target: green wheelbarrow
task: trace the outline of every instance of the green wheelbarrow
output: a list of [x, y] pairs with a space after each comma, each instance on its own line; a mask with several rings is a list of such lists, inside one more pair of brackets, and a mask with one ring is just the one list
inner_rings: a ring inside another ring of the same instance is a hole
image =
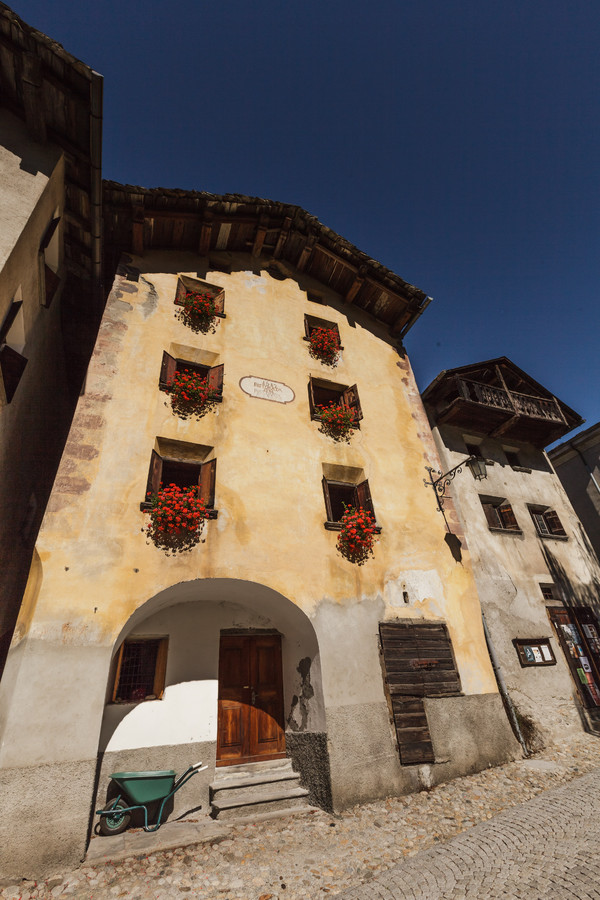
[[[106, 836], [115, 835], [124, 831], [130, 823], [132, 813], [140, 808], [144, 813], [144, 830], [148, 832], [156, 831], [160, 826], [165, 805], [172, 796], [198, 772], [208, 768], [200, 762], [190, 766], [178, 779], [174, 770], [127, 772], [112, 773], [110, 777], [121, 791], [106, 808], [95, 811], [100, 816], [99, 829], [100, 833]], [[148, 805], [157, 803], [161, 801], [156, 822], [153, 826], [148, 824]]]

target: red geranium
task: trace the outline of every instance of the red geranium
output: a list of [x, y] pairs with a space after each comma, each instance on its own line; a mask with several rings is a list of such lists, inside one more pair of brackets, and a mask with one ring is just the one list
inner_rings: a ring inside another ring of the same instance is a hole
[[340, 349], [340, 341], [338, 332], [336, 328], [329, 329], [324, 327], [317, 327], [310, 330], [309, 343], [309, 351], [311, 356], [330, 366], [335, 366], [338, 360]]
[[353, 433], [356, 418], [354, 409], [341, 404], [336, 404], [332, 402], [327, 406], [317, 406], [320, 415], [321, 425], [321, 431], [332, 438], [337, 441], [349, 440]]
[[179, 314], [184, 323], [191, 327], [193, 331], [206, 333], [210, 330], [215, 331], [216, 309], [216, 303], [214, 298], [209, 292], [188, 291], [182, 299], [182, 308]]
[[200, 373], [189, 369], [183, 369], [180, 371], [176, 371], [173, 378], [167, 385], [166, 389], [171, 398], [171, 404], [173, 411], [182, 418], [187, 418], [192, 415], [202, 416], [215, 405], [219, 396], [219, 392], [209, 386], [207, 378]]
[[181, 487], [173, 483], [165, 487], [161, 486], [157, 494], [147, 496], [152, 508], [148, 511], [151, 519], [145, 531], [156, 545], [164, 549], [189, 549], [198, 542], [204, 525], [204, 520], [208, 518], [208, 512], [202, 498], [198, 495], [198, 486]]
[[362, 565], [366, 562], [369, 556], [373, 556], [373, 547], [378, 538], [376, 531], [377, 527], [372, 513], [363, 509], [362, 507], [356, 508], [344, 505], [345, 511], [340, 521], [342, 527], [337, 542], [337, 548], [342, 555], [351, 562]]

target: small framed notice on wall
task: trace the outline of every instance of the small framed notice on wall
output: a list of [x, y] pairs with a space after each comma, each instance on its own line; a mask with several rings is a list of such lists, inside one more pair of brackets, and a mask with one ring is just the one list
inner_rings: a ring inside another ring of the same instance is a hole
[[522, 667], [556, 665], [556, 660], [550, 642], [550, 638], [541, 638], [537, 639], [514, 639], [513, 643], [517, 651], [520, 663]]

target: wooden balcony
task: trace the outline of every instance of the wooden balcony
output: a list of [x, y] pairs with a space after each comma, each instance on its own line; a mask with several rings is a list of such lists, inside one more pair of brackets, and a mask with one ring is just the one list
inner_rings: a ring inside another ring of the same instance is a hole
[[567, 433], [573, 427], [568, 424], [556, 397], [547, 398], [526, 394], [454, 375], [446, 381], [446, 389], [436, 417], [439, 424], [449, 424], [490, 436], [529, 442], [541, 448]]

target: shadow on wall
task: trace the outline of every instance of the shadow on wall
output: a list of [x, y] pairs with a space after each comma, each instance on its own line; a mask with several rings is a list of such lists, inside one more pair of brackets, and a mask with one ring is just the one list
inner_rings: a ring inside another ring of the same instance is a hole
[[[591, 609], [597, 617], [600, 617], [600, 580], [597, 576], [592, 578], [588, 584], [575, 584], [569, 577], [563, 565], [546, 546], [542, 546], [542, 551], [554, 583], [559, 588], [565, 607], [572, 607], [585, 606]], [[586, 547], [590, 543], [586, 541]]]

